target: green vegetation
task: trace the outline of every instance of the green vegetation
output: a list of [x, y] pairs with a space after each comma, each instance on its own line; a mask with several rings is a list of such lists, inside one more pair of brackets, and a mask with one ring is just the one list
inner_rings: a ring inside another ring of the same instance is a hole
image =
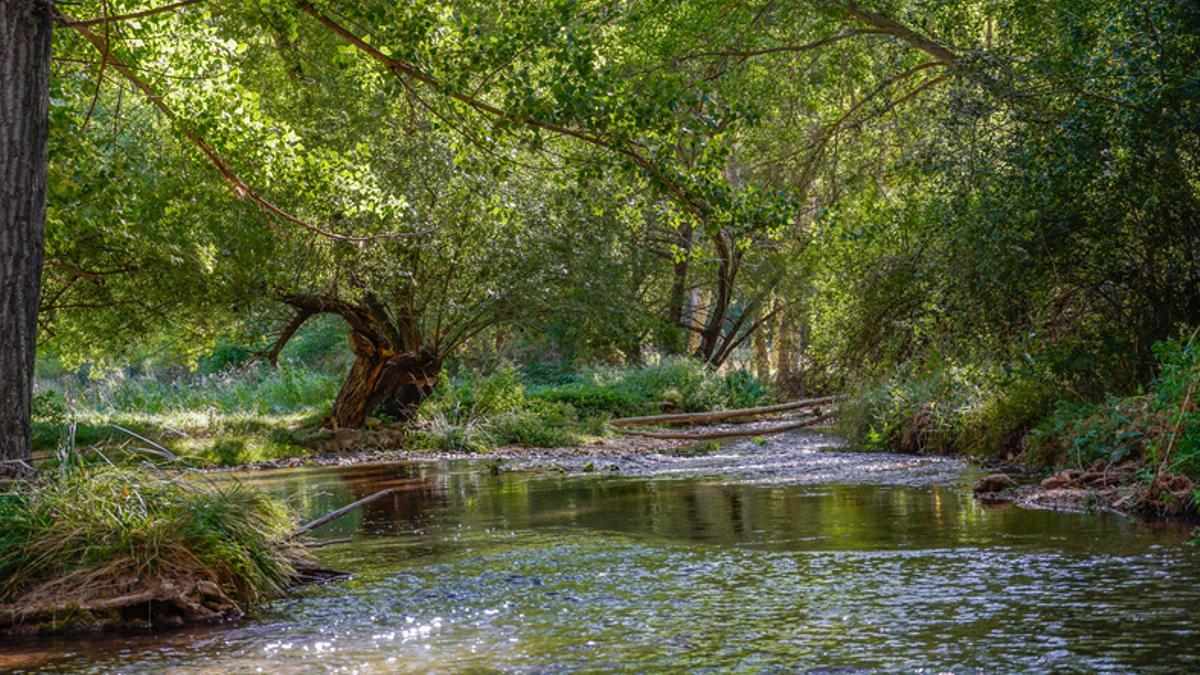
[[[744, 407], [769, 403], [773, 397], [770, 387], [745, 371], [733, 371], [722, 377], [700, 362], [681, 358], [666, 358], [658, 363], [637, 368], [587, 368], [576, 374], [553, 373], [554, 384], [527, 383], [515, 370], [505, 369], [489, 376], [471, 376], [443, 381], [421, 408], [409, 439], [414, 447], [434, 450], [480, 452], [498, 445], [516, 445], [534, 447], [564, 447], [610, 433], [605, 420], [615, 417], [654, 414], [667, 410], [694, 411]], [[530, 369], [535, 376], [544, 369]]]
[[302, 549], [277, 543], [292, 529], [291, 516], [280, 502], [234, 482], [213, 482], [170, 477], [143, 470], [102, 467], [82, 468], [70, 462], [32, 484], [8, 485], [0, 496], [0, 607], [4, 608], [3, 629], [10, 620], [20, 630], [110, 627], [139, 622], [173, 622], [231, 616], [279, 593], [297, 577], [295, 564], [305, 558]]
[[[57, 387], [75, 382], [71, 377], [47, 381], [35, 399], [34, 438], [38, 453], [49, 458], [65, 440], [78, 448], [99, 448], [110, 461], [156, 461], [163, 465], [226, 466], [312, 454], [317, 428], [337, 390], [340, 376], [335, 370], [307, 370], [288, 360], [275, 369], [254, 367], [203, 374], [175, 374], [161, 370], [125, 378], [116, 373], [89, 382], [71, 393], [69, 402]], [[613, 417], [658, 413], [664, 410], [699, 411], [766, 404], [774, 400], [770, 385], [739, 369], [720, 376], [695, 360], [671, 357], [640, 368], [598, 367], [572, 373], [541, 366], [522, 372], [503, 367], [486, 376], [470, 371], [454, 378], [444, 373], [442, 382], [422, 404], [404, 440], [394, 445], [408, 449], [454, 452], [486, 452], [498, 446], [566, 447], [613, 433], [605, 421]], [[335, 365], [343, 361], [324, 353], [313, 353], [314, 362]], [[384, 414], [379, 423], [391, 423]]]
[[1160, 372], [1145, 394], [1111, 396], [1092, 402], [1081, 396], [1069, 397], [1063, 384], [1022, 372], [940, 365], [916, 373], [903, 373], [892, 380], [867, 389], [843, 407], [841, 423], [844, 432], [865, 449], [893, 449], [921, 453], [947, 453], [966, 452], [980, 458], [1000, 457], [1044, 468], [1067, 466], [1085, 468], [1099, 462], [1116, 464], [1135, 460], [1155, 471], [1200, 476], [1200, 416], [1197, 412], [1196, 388], [1200, 382], [1200, 347], [1194, 339], [1165, 341], [1156, 345]]
[[[340, 377], [330, 372], [300, 368], [286, 363], [275, 369], [256, 367], [243, 372], [225, 371], [205, 375], [160, 373], [123, 377], [118, 373], [88, 382], [70, 393], [70, 401], [57, 389], [48, 388], [38, 395], [34, 412], [34, 445], [42, 453], [53, 451], [73, 425], [73, 443], [80, 448], [101, 445], [114, 461], [125, 456], [146, 459], [145, 448], [156, 449], [117, 427], [147, 438], [172, 452], [183, 463], [195, 466], [231, 465], [303, 454], [309, 451], [304, 447], [337, 390]], [[61, 386], [61, 381], [46, 384]]]

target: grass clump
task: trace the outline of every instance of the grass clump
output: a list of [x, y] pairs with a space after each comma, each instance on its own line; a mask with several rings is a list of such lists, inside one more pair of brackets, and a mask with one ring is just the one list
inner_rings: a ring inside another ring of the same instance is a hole
[[282, 502], [238, 483], [174, 479], [143, 470], [108, 467], [70, 467], [35, 482], [18, 484], [0, 497], [0, 630], [48, 630], [112, 628], [147, 623], [154, 625], [212, 620], [240, 614], [244, 609], [276, 595], [297, 578], [296, 565], [306, 560], [302, 549], [278, 544], [294, 524]]
[[488, 376], [451, 380], [447, 377], [419, 411], [416, 423], [408, 438], [412, 447], [430, 450], [475, 453], [486, 452], [498, 445], [519, 445], [531, 447], [560, 447], [579, 444], [588, 430], [597, 429], [596, 424], [584, 425], [570, 404], [528, 397], [521, 377], [512, 369], [505, 369]]

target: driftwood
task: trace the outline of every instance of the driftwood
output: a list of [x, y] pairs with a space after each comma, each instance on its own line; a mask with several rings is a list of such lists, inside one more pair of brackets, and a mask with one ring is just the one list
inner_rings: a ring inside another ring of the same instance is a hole
[[400, 488], [390, 488], [375, 493], [320, 517], [298, 528], [282, 540], [289, 541], [301, 535], [349, 513], [356, 509], [385, 496], [397, 492]]
[[815, 417], [808, 418], [804, 420], [767, 427], [749, 428], [742, 428], [709, 432], [682, 433], [668, 432], [624, 431], [620, 433], [627, 435], [667, 440], [709, 440], [750, 436], [769, 435], [813, 426], [832, 419], [835, 415], [831, 413]]
[[667, 414], [650, 416], [619, 418], [611, 421], [612, 425], [618, 427], [644, 425], [694, 424], [708, 422], [713, 422], [744, 417], [782, 412], [818, 406], [822, 404], [835, 402], [841, 399], [838, 395], [794, 401], [770, 406], [709, 412]]

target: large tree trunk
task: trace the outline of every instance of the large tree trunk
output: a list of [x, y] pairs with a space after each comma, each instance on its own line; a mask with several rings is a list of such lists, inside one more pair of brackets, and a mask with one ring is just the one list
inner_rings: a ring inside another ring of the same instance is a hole
[[751, 319], [753, 325], [757, 325], [752, 336], [752, 367], [759, 380], [765, 383], [769, 381], [771, 372], [770, 352], [766, 327], [761, 325], [763, 309], [760, 305], [755, 305]]
[[[685, 323], [691, 321], [690, 312], [688, 308], [688, 270], [693, 234], [693, 227], [686, 223], [679, 226], [677, 233], [681, 257], [675, 261], [667, 315], [668, 324], [677, 330], [675, 338], [663, 346], [668, 353], [679, 354], [686, 349], [689, 334], [680, 327]], [[694, 311], [694, 304], [690, 310]]]
[[742, 254], [741, 250], [736, 248], [736, 242], [726, 241], [722, 232], [714, 238], [714, 244], [719, 256], [718, 262], [717, 283], [696, 356], [715, 367], [719, 367], [722, 360], [719, 348], [732, 300], [735, 282]]
[[31, 455], [30, 417], [43, 249], [48, 141], [48, 95], [52, 0], [0, 0], [0, 463], [0, 474], [26, 468]]
[[402, 421], [406, 420], [437, 385], [441, 369], [441, 361], [437, 356], [426, 352], [400, 353], [360, 332], [350, 332], [350, 345], [355, 357], [355, 361], [334, 402], [330, 414], [324, 422], [324, 426], [335, 429], [360, 427], [369, 415], [382, 406], [384, 411]]

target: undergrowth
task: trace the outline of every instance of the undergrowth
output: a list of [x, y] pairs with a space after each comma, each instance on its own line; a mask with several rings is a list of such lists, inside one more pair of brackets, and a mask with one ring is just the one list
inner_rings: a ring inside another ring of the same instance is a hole
[[843, 433], [862, 449], [930, 453], [966, 453], [981, 458], [1003, 458], [1042, 467], [1089, 466], [1099, 461], [1109, 463], [1138, 461], [1162, 473], [1200, 476], [1200, 415], [1196, 400], [1200, 393], [1200, 345], [1193, 339], [1164, 341], [1155, 347], [1160, 372], [1144, 394], [1110, 395], [1094, 400], [1068, 394], [1069, 388], [1048, 372], [994, 365], [963, 366], [939, 361], [903, 371], [885, 381], [865, 388], [842, 407], [840, 423]]
[[[43, 453], [55, 448], [68, 426], [72, 427], [76, 446], [103, 446], [113, 459], [125, 458], [127, 450], [140, 451], [157, 446], [165, 448], [177, 459], [191, 466], [224, 466], [300, 455], [309, 451], [301, 444], [310, 428], [324, 415], [340, 384], [340, 376], [284, 363], [275, 369], [263, 367], [201, 375], [186, 374], [126, 376], [119, 372], [83, 382], [70, 380], [43, 387], [34, 400], [34, 449]], [[129, 431], [150, 440], [154, 446], [133, 436]]]
[[[43, 386], [35, 399], [34, 420], [35, 449], [46, 456], [70, 433], [75, 446], [101, 448], [112, 460], [157, 458], [199, 467], [228, 466], [309, 454], [313, 431], [335, 398], [343, 373], [308, 369], [288, 361], [275, 369], [263, 366], [206, 373], [150, 372], [130, 376], [119, 371], [88, 380], [65, 378]], [[441, 384], [419, 410], [406, 440], [406, 448], [461, 452], [485, 452], [497, 446], [566, 447], [611, 433], [608, 418], [673, 411], [696, 411], [757, 406], [775, 400], [771, 389], [746, 371], [716, 374], [697, 360], [668, 358], [640, 368], [601, 367], [572, 372], [559, 368], [532, 367], [522, 372], [509, 367], [490, 374], [444, 375]]]
[[502, 444], [535, 447], [559, 447], [577, 445], [587, 439], [611, 433], [607, 420], [616, 417], [653, 414], [666, 411], [700, 411], [761, 405], [773, 400], [773, 392], [753, 375], [739, 370], [726, 375], [715, 373], [697, 361], [669, 357], [656, 364], [634, 369], [594, 368], [572, 375], [555, 372], [555, 384], [531, 383], [514, 369], [503, 369], [490, 375], [446, 378], [423, 405], [408, 440], [413, 447], [440, 451], [483, 452]]

